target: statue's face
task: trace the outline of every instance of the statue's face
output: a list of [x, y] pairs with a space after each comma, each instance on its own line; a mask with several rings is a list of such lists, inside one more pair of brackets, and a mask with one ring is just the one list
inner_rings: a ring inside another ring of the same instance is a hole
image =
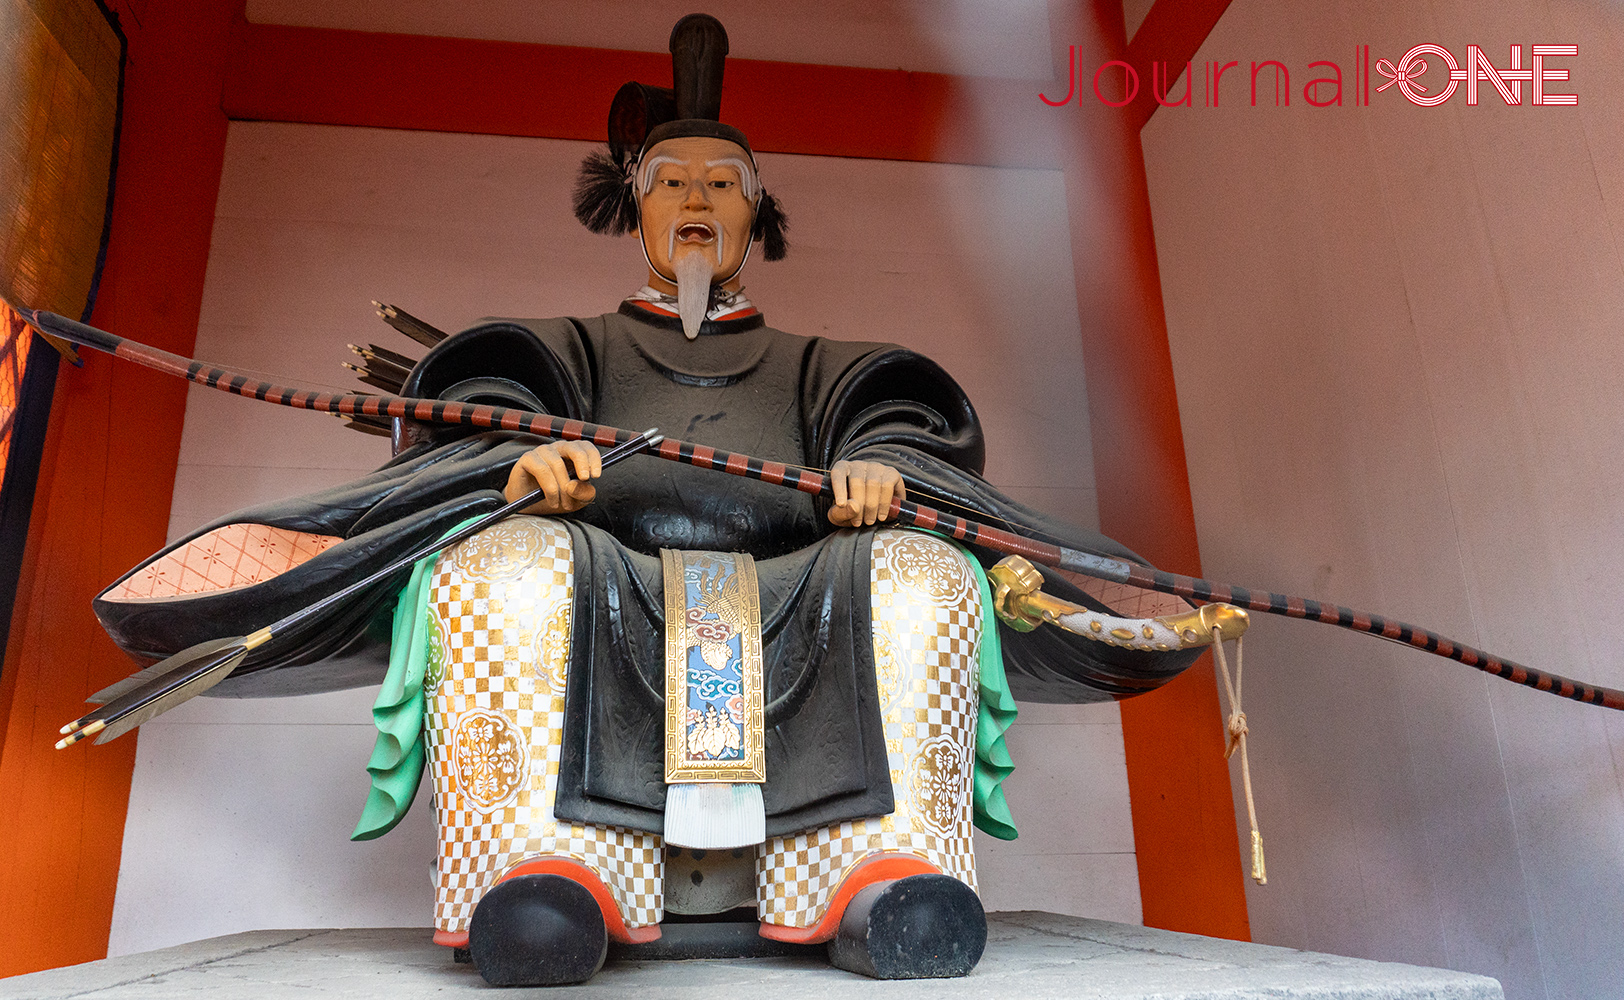
[[676, 282], [675, 261], [688, 254], [705, 253], [712, 264], [712, 283], [733, 278], [742, 264], [749, 242], [754, 210], [748, 155], [740, 146], [726, 140], [706, 137], [683, 137], [664, 141], [648, 150], [640, 176], [641, 237], [655, 275], [669, 283]]

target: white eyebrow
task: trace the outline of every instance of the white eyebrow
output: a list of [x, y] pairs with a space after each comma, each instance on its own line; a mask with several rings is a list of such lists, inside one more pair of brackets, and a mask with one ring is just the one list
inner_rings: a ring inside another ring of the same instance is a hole
[[[709, 168], [720, 166], [732, 166], [740, 174], [744, 197], [753, 201], [759, 184], [754, 167], [747, 161], [738, 157], [729, 157], [705, 162], [705, 166]], [[681, 166], [686, 164], [686, 160], [677, 157], [661, 154], [650, 158], [644, 162], [637, 188], [640, 196], [647, 195], [652, 187], [655, 172], [659, 166], [669, 163]]]
[[757, 182], [755, 171], [752, 165], [739, 157], [729, 157], [716, 160], [706, 161], [706, 168], [721, 166], [731, 166], [737, 169], [740, 176], [744, 194], [747, 199], [753, 199]]
[[647, 195], [652, 186], [655, 172], [658, 166], [668, 163], [683, 165], [687, 161], [668, 155], [656, 155], [643, 163], [641, 180], [638, 185], [639, 195]]

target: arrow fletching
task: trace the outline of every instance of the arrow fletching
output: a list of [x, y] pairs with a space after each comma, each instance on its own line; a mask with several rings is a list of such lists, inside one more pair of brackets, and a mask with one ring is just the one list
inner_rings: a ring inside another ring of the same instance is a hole
[[[243, 637], [226, 637], [204, 641], [174, 654], [98, 691], [86, 698], [88, 704], [107, 705], [142, 687], [152, 681], [170, 674], [179, 666], [214, 652], [240, 646]], [[73, 731], [64, 726], [62, 733]]]
[[62, 728], [65, 737], [55, 745], [60, 750], [95, 735], [97, 744], [108, 742], [217, 685], [242, 663], [248, 652], [270, 638], [269, 630], [263, 629], [246, 637], [210, 640], [190, 647], [91, 696], [91, 702], [108, 698], [102, 706]]

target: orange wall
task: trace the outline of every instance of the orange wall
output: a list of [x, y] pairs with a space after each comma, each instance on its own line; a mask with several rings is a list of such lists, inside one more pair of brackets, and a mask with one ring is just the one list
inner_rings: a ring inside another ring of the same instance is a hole
[[[0, 936], [0, 977], [91, 960], [105, 954], [136, 740], [127, 738], [105, 748], [53, 751], [58, 726], [82, 713], [85, 696], [130, 672], [130, 661], [101, 633], [89, 606], [100, 587], [164, 543], [186, 392], [184, 383], [97, 355], [60, 372], [0, 690], [0, 909], [7, 932]], [[226, 128], [219, 100], [232, 2], [179, 0], [130, 8], [114, 0], [129, 43], [111, 240], [93, 323], [177, 352], [190, 352], [197, 320]]]

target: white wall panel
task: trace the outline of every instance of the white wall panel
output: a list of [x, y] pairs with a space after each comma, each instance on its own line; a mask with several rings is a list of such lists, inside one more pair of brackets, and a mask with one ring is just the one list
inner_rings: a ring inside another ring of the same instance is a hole
[[[1614, 381], [1624, 362], [1624, 117], [1624, 11], [1616, 4], [1343, 1], [1317, 5], [1235, 0], [1195, 59], [1233, 61], [1220, 107], [1160, 108], [1143, 133], [1161, 271], [1204, 566], [1211, 577], [1319, 598], [1408, 619], [1532, 665], [1617, 687], [1624, 686], [1624, 655], [1605, 624], [1624, 596], [1613, 566], [1624, 554], [1623, 406]], [[1500, 977], [1510, 999], [1624, 997], [1624, 718], [1489, 679], [1462, 666], [1307, 624], [1264, 620], [1248, 636], [1246, 707], [1271, 882], [1247, 891], [1256, 940], [1358, 956], [1454, 967]], [[1509, 45], [1578, 44], [1572, 80], [1551, 89], [1580, 95], [1579, 107], [1506, 106], [1486, 84], [1475, 108], [1459, 93], [1441, 107], [1419, 107], [1371, 87], [1371, 107], [1308, 107], [1300, 91], [1314, 59], [1339, 61], [1351, 96], [1354, 45], [1397, 63], [1411, 45], [1441, 43], [1464, 62], [1467, 43], [1479, 44], [1504, 68]], [[1249, 106], [1245, 79], [1251, 60], [1281, 59], [1294, 76], [1291, 107]]]

